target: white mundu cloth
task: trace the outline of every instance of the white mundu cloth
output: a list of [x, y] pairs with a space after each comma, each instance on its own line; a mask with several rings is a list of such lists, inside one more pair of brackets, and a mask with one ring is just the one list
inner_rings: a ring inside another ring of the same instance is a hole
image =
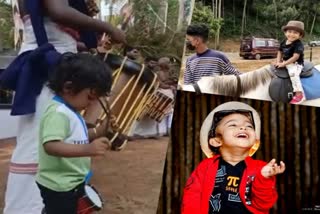
[[[42, 199], [40, 195], [40, 192], [35, 182], [35, 175], [37, 170], [38, 160], [38, 148], [39, 140], [38, 135], [39, 121], [48, 101], [52, 99], [53, 94], [45, 85], [36, 101], [36, 113], [27, 115], [20, 116], [18, 126], [17, 143], [11, 159], [5, 197], [5, 203], [4, 214], [41, 214], [43, 207]], [[76, 41], [68, 34], [60, 30], [60, 28], [53, 22], [46, 18], [44, 21], [46, 30], [48, 37], [48, 41], [60, 52], [77, 52]], [[20, 53], [29, 50], [35, 49], [37, 46], [30, 20], [28, 18], [24, 23], [23, 43], [21, 47]]]

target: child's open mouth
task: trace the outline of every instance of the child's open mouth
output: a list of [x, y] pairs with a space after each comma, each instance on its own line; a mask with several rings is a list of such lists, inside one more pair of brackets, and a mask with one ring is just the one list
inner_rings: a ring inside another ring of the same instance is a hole
[[244, 133], [241, 133], [235, 136], [238, 138], [248, 138], [249, 136], [248, 135]]

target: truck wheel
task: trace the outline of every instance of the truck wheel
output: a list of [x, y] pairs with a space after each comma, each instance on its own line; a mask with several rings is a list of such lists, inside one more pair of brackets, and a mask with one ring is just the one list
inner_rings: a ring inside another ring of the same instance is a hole
[[261, 59], [261, 55], [260, 54], [256, 54], [255, 57], [256, 60], [260, 60]]

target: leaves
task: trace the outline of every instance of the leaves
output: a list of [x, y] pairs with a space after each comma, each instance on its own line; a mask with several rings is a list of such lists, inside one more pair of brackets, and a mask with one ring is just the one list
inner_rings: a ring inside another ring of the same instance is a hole
[[210, 6], [205, 6], [200, 3], [201, 4], [196, 4], [196, 5], [193, 12], [192, 19], [192, 23], [196, 24], [197, 23], [206, 23], [208, 26], [210, 30], [209, 35], [209, 37], [213, 38], [216, 34], [218, 30], [223, 24], [223, 19], [215, 18], [211, 8]]
[[3, 48], [8, 49], [13, 47], [13, 27], [14, 27], [11, 10], [11, 6], [6, 3], [4, 2], [6, 1], [1, 0], [0, 3], [0, 47], [0, 52], [2, 47]]
[[[305, 40], [311, 39], [320, 35], [320, 14], [318, 15], [320, 8], [320, 1], [316, 0], [300, 1], [302, 0], [248, 0], [246, 15], [246, 27], [244, 31], [245, 36], [249, 36], [251, 35], [265, 37], [273, 37], [281, 39], [283, 34], [281, 27], [287, 24], [288, 20], [299, 20], [304, 21], [306, 33]], [[225, 3], [224, 6], [223, 16], [224, 20], [221, 31], [224, 37], [231, 37], [240, 35], [240, 31], [242, 12], [244, 1], [236, 0], [232, 0], [229, 4]], [[315, 24], [312, 35], [309, 35], [311, 29], [314, 16], [316, 16]], [[210, 2], [207, 2], [209, 6]]]

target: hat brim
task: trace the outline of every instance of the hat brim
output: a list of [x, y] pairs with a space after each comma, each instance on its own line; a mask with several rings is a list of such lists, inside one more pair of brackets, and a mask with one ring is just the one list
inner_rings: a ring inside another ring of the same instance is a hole
[[248, 110], [252, 112], [254, 122], [256, 137], [256, 142], [251, 148], [249, 154], [251, 156], [256, 152], [259, 147], [260, 143], [261, 122], [260, 117], [256, 110], [250, 106], [246, 104], [245, 103], [232, 101], [233, 102], [230, 102], [224, 103], [218, 106], [213, 110], [210, 113], [206, 118], [203, 123], [201, 127], [200, 134], [200, 143], [202, 151], [203, 151], [208, 158], [213, 157], [214, 155], [213, 151], [209, 148], [208, 138], [208, 134], [211, 128], [213, 119], [215, 113], [224, 110], [234, 110], [243, 109]]
[[288, 30], [294, 30], [300, 33], [301, 33], [302, 37], [303, 37], [305, 33], [304, 30], [303, 30], [300, 28], [293, 26], [283, 26], [282, 28], [282, 32], [283, 30], [284, 32]]

